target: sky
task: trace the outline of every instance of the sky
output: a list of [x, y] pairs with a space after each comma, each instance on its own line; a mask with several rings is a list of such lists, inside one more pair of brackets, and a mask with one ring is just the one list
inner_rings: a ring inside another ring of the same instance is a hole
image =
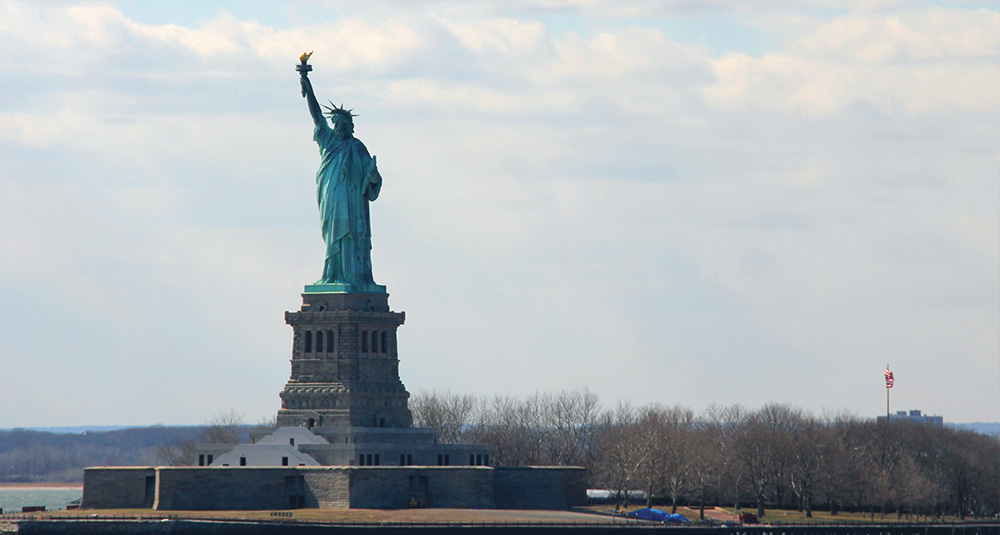
[[299, 309], [303, 287], [321, 276], [324, 250], [315, 199], [318, 152], [295, 68], [299, 54], [310, 50], [316, 96], [354, 109], [356, 134], [377, 157], [384, 187], [371, 207], [374, 275], [407, 321], [399, 330], [400, 375], [408, 390], [518, 396], [588, 388], [608, 407], [620, 401], [684, 406], [790, 404], [818, 415], [845, 412], [871, 418], [886, 411], [885, 364], [895, 373], [891, 410], [921, 409], [951, 422], [1000, 421], [1000, 8], [995, 2], [694, 0], [663, 2], [525, 0], [502, 2], [3, 2], [0, 10], [0, 426], [199, 424], [231, 408], [253, 422], [274, 414], [290, 372], [291, 334], [283, 312]]

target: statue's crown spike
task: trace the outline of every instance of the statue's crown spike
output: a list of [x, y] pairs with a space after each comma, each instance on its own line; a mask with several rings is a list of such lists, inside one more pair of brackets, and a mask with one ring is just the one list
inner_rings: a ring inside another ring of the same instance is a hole
[[331, 117], [335, 115], [339, 115], [352, 118], [359, 116], [352, 113], [353, 109], [345, 109], [343, 105], [338, 106], [331, 101], [330, 102], [330, 106], [324, 105], [323, 106], [327, 111], [327, 115]]

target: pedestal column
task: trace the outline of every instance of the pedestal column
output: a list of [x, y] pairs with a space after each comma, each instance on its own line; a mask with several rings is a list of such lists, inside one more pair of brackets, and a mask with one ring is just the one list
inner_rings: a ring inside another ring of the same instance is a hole
[[318, 286], [309, 286], [303, 296], [303, 305], [298, 312], [286, 312], [285, 320], [293, 328], [293, 344], [290, 379], [281, 394], [282, 406], [278, 413], [278, 426], [337, 427], [411, 427], [412, 417], [407, 405], [409, 395], [399, 377], [396, 329], [405, 321], [405, 313], [389, 311], [387, 293], [372, 293], [314, 291]]

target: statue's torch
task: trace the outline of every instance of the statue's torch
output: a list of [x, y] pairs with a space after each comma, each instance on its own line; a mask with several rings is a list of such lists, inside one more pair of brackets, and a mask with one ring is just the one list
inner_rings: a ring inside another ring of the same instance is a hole
[[[299, 72], [302, 78], [306, 78], [308, 72], [312, 71], [312, 66], [307, 63], [308, 59], [312, 56], [312, 52], [307, 53], [303, 53], [300, 57], [300, 64], [296, 66], [296, 71]], [[303, 87], [302, 92], [302, 96], [305, 97], [306, 93], [305, 87]]]

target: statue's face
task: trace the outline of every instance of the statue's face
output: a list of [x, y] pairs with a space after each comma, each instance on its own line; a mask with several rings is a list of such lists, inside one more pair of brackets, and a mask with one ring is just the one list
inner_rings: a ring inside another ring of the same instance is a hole
[[353, 134], [354, 130], [353, 121], [349, 118], [335, 113], [331, 119], [333, 123], [334, 130], [348, 134]]

